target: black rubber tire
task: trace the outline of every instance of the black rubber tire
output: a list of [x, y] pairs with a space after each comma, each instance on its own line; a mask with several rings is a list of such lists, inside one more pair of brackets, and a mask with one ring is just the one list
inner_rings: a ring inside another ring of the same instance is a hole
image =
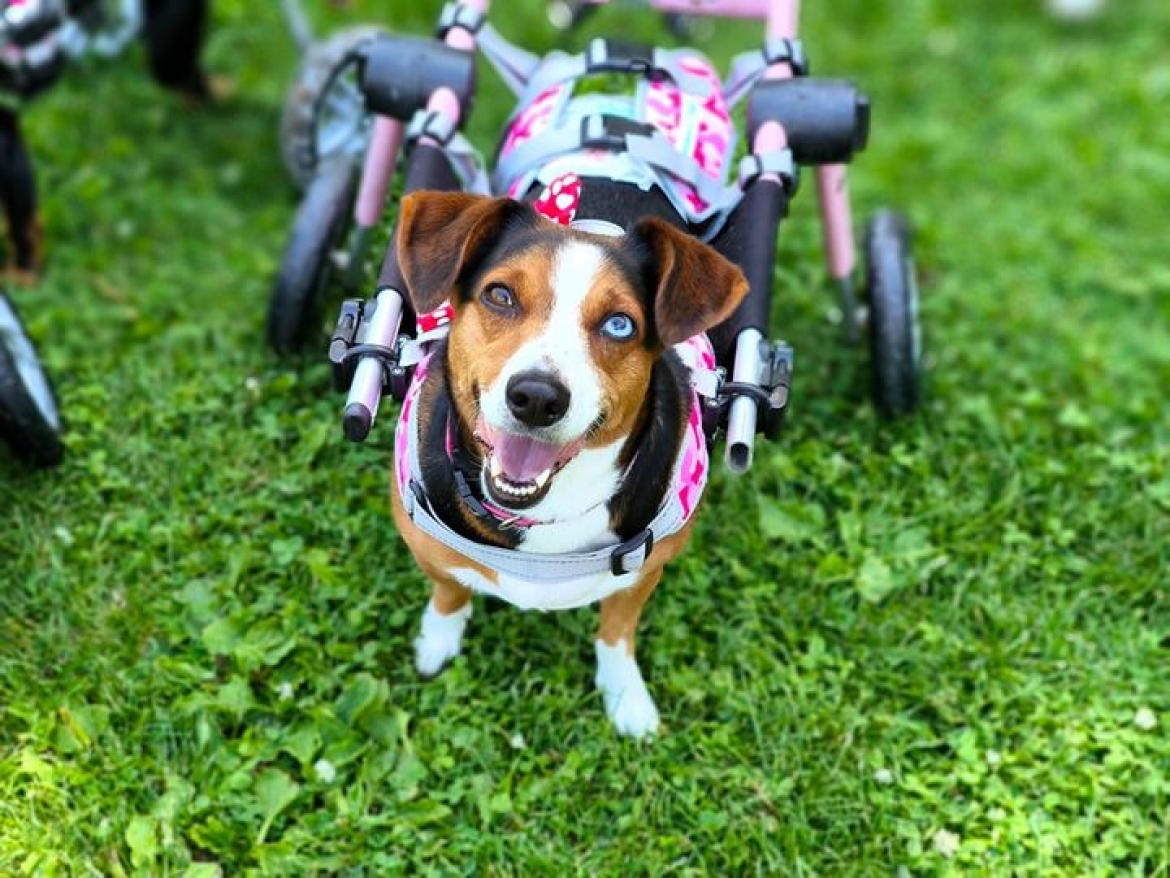
[[[30, 464], [45, 467], [55, 465], [62, 459], [64, 449], [60, 436], [60, 418], [56, 394], [51, 383], [36, 357], [35, 350], [10, 300], [0, 291], [0, 436], [9, 444], [16, 455]], [[40, 383], [36, 389], [31, 382]]]
[[921, 388], [921, 337], [918, 319], [918, 294], [909, 227], [905, 220], [894, 211], [882, 210], [873, 217], [867, 227], [864, 241], [868, 305], [868, 322], [874, 402], [880, 412], [887, 417], [899, 417], [913, 413], [919, 407]]
[[335, 79], [357, 61], [352, 55], [356, 49], [385, 32], [377, 26], [361, 25], [340, 31], [322, 42], [312, 44], [306, 52], [295, 80], [286, 97], [280, 127], [280, 147], [283, 161], [294, 183], [300, 188], [306, 187], [315, 175], [318, 164], [330, 156], [318, 156], [317, 127], [322, 99]]
[[290, 354], [303, 347], [313, 336], [318, 319], [323, 291], [328, 286], [332, 269], [331, 258], [333, 252], [345, 238], [351, 224], [357, 177], [357, 166], [344, 159], [335, 159], [324, 164], [308, 186], [295, 216], [291, 234], [271, 296], [267, 321], [267, 336], [269, 343], [278, 354]]

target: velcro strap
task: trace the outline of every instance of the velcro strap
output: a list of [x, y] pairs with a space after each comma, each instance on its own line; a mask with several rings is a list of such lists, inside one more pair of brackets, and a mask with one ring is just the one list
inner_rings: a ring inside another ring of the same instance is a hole
[[446, 114], [423, 109], [416, 112], [407, 127], [404, 137], [407, 144], [414, 145], [420, 138], [425, 137], [432, 139], [442, 146], [447, 146], [456, 135], [458, 125]]
[[486, 20], [486, 15], [482, 12], [465, 3], [457, 2], [448, 2], [443, 7], [436, 25], [435, 34], [437, 39], [444, 40], [449, 32], [456, 27], [463, 29], [472, 35], [476, 35], [483, 26]]
[[784, 39], [779, 38], [766, 41], [762, 51], [766, 65], [770, 66], [777, 63], [787, 63], [791, 68], [794, 74], [798, 76], [807, 76], [809, 69], [802, 42], [797, 39]]
[[786, 193], [790, 196], [795, 193], [799, 180], [799, 173], [790, 149], [785, 148], [759, 153], [755, 153], [744, 156], [740, 161], [738, 181], [741, 189], [746, 187], [762, 175], [769, 174], [779, 177]]

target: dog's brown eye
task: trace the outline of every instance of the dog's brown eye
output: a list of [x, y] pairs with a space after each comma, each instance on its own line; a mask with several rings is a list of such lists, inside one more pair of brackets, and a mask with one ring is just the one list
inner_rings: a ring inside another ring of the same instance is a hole
[[511, 312], [516, 310], [517, 304], [515, 297], [511, 290], [502, 284], [490, 284], [481, 294], [481, 299], [489, 308], [501, 312]]

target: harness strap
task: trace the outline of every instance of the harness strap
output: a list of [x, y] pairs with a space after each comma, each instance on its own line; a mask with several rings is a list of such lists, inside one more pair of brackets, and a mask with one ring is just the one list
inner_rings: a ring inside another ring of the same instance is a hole
[[767, 70], [772, 64], [787, 63], [795, 76], [806, 76], [808, 72], [808, 65], [801, 41], [796, 39], [771, 39], [761, 48], [743, 53], [733, 58], [728, 79], [723, 89], [723, 95], [729, 109], [735, 106], [750, 90], [753, 85]]
[[547, 89], [591, 75], [606, 73], [624, 73], [670, 78], [683, 91], [705, 98], [713, 93], [715, 86], [709, 81], [686, 70], [676, 59], [694, 53], [688, 49], [668, 50], [660, 48], [634, 47], [598, 37], [592, 40], [584, 54], [573, 55], [557, 52], [550, 54], [528, 82], [526, 93], [534, 96]]
[[[498, 160], [492, 177], [496, 191], [505, 191], [513, 182], [561, 157], [571, 155], [587, 149], [601, 149], [627, 154], [633, 159], [643, 163], [659, 174], [668, 174], [692, 187], [707, 207], [698, 217], [700, 221], [735, 206], [743, 195], [737, 186], [724, 184], [707, 174], [694, 158], [681, 152], [659, 131], [650, 125], [604, 114], [592, 114], [580, 117], [579, 124], [568, 124], [546, 130], [538, 137], [529, 139]], [[663, 187], [669, 196], [670, 187]]]
[[608, 572], [615, 576], [637, 573], [641, 571], [652, 551], [656, 539], [678, 531], [684, 523], [673, 504], [667, 504], [644, 531], [615, 546], [584, 553], [540, 554], [488, 546], [466, 538], [454, 531], [435, 515], [419, 482], [412, 478], [402, 497], [405, 510], [417, 527], [449, 548], [499, 573], [523, 579], [554, 583]]

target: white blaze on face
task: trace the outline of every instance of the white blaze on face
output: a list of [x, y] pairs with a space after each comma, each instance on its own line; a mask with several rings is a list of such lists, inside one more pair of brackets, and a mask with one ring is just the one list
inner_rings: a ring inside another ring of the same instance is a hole
[[497, 378], [481, 397], [482, 413], [493, 430], [512, 433], [525, 433], [530, 431], [514, 419], [507, 406], [506, 391], [509, 380], [521, 372], [534, 371], [554, 373], [570, 391], [570, 404], [565, 417], [541, 433], [541, 439], [560, 444], [568, 444], [580, 438], [598, 417], [602, 396], [602, 385], [590, 355], [587, 332], [582, 323], [583, 306], [605, 261], [605, 252], [595, 244], [571, 239], [559, 247], [554, 255], [551, 274], [552, 308], [548, 322], [540, 333], [525, 343], [506, 361]]

